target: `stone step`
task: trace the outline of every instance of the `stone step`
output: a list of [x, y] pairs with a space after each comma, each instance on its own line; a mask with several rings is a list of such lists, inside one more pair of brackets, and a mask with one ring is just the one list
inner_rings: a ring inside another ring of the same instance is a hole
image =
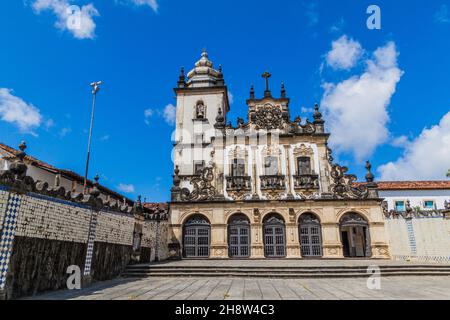
[[[297, 268], [293, 267], [289, 268], [265, 267], [267, 268], [243, 267], [225, 267], [221, 268], [217, 267], [201, 267], [193, 268], [195, 267], [172, 268], [153, 268], [127, 268], [126, 272], [224, 272], [228, 271], [241, 272], [245, 271], [264, 272], [268, 272], [272, 273], [279, 272], [366, 272], [368, 267], [354, 268], [327, 267], [305, 268]], [[380, 267], [380, 271], [384, 272], [395, 271], [431, 271], [442, 272], [446, 271], [450, 272], [450, 267], [441, 268], [443, 267], [411, 267]]]
[[[247, 268], [242, 268], [194, 268], [172, 269], [154, 269], [150, 268], [146, 269], [126, 269], [126, 272], [141, 273], [146, 273], [150, 272], [154, 273], [177, 272], [211, 272], [215, 273], [220, 272], [226, 272], [230, 271], [237, 272], [255, 272], [270, 273], [285, 272], [289, 273], [296, 272], [312, 273], [317, 272], [335, 272], [339, 273], [352, 272], [362, 272], [366, 273], [367, 268], [353, 268], [349, 269], [331, 268], [310, 268], [298, 269], [292, 268], [288, 269], [266, 268]], [[431, 268], [427, 267], [415, 268], [399, 268], [391, 267], [389, 268], [380, 268], [380, 272], [400, 272], [404, 271], [419, 272], [426, 272], [430, 271], [437, 272], [450, 272], [450, 268]]]
[[[240, 277], [263, 278], [330, 278], [353, 277], [368, 277], [369, 274], [360, 272], [336, 273], [331, 272], [319, 273], [274, 273], [236, 272], [225, 272], [207, 273], [201, 272], [197, 273], [185, 272], [147, 273], [138, 273], [126, 272], [121, 276], [130, 278], [133, 277], [137, 278], [150, 277]], [[383, 272], [381, 277], [398, 276], [450, 276], [450, 272], [413, 272], [409, 271], [407, 272]]]

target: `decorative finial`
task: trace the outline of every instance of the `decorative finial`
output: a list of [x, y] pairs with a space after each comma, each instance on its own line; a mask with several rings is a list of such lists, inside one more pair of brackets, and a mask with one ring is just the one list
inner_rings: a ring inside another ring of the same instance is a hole
[[265, 89], [264, 93], [264, 97], [270, 97], [271, 95], [269, 88], [269, 83], [268, 81], [271, 76], [271, 74], [267, 71], [265, 71], [262, 75], [262, 76], [265, 80], [266, 89]]
[[180, 69], [180, 73], [178, 82], [177, 83], [179, 88], [185, 87], [185, 80], [184, 67], [181, 67]]
[[281, 82], [281, 97], [284, 98], [286, 97], [286, 92], [284, 82]]
[[367, 159], [365, 167], [367, 171], [366, 175], [365, 176], [367, 182], [372, 183], [374, 180], [374, 176], [371, 171], [371, 167], [372, 167], [369, 161]]
[[99, 176], [97, 173], [94, 178], [93, 187], [90, 191], [89, 194], [96, 198], [97, 197], [100, 195], [100, 192], [98, 188], [99, 184]]
[[218, 114], [215, 119], [216, 120], [216, 124], [215, 122], [214, 126], [217, 129], [223, 129], [225, 125], [225, 119], [223, 115], [223, 112], [221, 107], [219, 107], [218, 112]]
[[180, 74], [179, 79], [184, 81], [185, 77], [184, 73], [184, 69], [183, 65], [180, 69]]
[[220, 64], [219, 63], [218, 70], [221, 74], [222, 72], [222, 65]]
[[204, 49], [203, 47], [201, 57], [208, 58], [208, 54], [205, 47]]
[[18, 153], [16, 156], [19, 160], [21, 162], [22, 162], [26, 155], [25, 150], [27, 147], [26, 143], [25, 141], [21, 141], [20, 145], [18, 146], [20, 151]]
[[254, 88], [253, 83], [250, 88], [250, 99], [254, 99], [255, 97], [254, 92]]
[[315, 103], [313, 116], [314, 120], [314, 123], [322, 123], [325, 121], [322, 119], [322, 115], [319, 110], [319, 106], [318, 103]]
[[173, 183], [174, 187], [178, 188], [180, 184], [181, 180], [179, 177], [179, 170], [180, 172], [178, 165], [176, 165], [174, 170]]

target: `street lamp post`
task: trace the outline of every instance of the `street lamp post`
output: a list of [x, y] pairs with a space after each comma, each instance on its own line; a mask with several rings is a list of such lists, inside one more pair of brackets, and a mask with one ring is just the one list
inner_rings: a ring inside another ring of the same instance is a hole
[[93, 102], [92, 100], [92, 109], [91, 113], [90, 126], [88, 141], [88, 145], [86, 162], [85, 173], [84, 179], [83, 194], [86, 194], [87, 190], [87, 180], [89, 164], [90, 156], [90, 152], [92, 135], [94, 116], [95, 109], [96, 95], [100, 88], [99, 86], [102, 84], [102, 81], [97, 81], [99, 82], [94, 82], [89, 85], [92, 87]]

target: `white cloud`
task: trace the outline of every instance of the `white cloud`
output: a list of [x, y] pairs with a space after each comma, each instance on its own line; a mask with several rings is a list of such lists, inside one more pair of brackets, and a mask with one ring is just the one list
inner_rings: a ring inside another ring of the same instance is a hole
[[374, 51], [372, 58], [366, 60], [366, 69], [361, 75], [352, 77], [337, 84], [327, 83], [323, 85], [325, 90], [322, 100], [322, 104], [329, 129], [331, 133], [330, 144], [338, 153], [345, 152], [352, 152], [358, 162], [371, 155], [377, 146], [385, 142], [389, 135], [386, 126], [389, 120], [387, 108], [403, 73], [397, 66], [397, 52], [395, 43], [390, 42]]
[[404, 148], [408, 145], [409, 145], [410, 142], [407, 136], [403, 135], [402, 136], [396, 137], [393, 139], [392, 140], [390, 143], [393, 147]]
[[40, 112], [40, 110], [31, 104], [26, 103], [25, 101], [20, 98], [13, 95], [11, 89], [4, 88], [0, 88], [0, 116], [1, 120], [14, 124], [18, 127], [21, 132], [26, 133], [34, 134], [33, 129], [37, 128], [41, 125], [42, 119]]
[[46, 10], [50, 10], [56, 15], [57, 19], [55, 23], [55, 27], [64, 31], [66, 30], [72, 33], [75, 38], [80, 39], [93, 39], [95, 36], [95, 31], [96, 25], [93, 19], [94, 16], [99, 16], [99, 13], [92, 3], [80, 7], [75, 5], [74, 1], [64, 0], [35, 0], [33, 4], [33, 8], [38, 14]]
[[336, 23], [331, 26], [330, 31], [330, 32], [335, 33], [337, 33], [341, 32], [344, 27], [345, 23], [345, 21], [343, 17], [341, 17]]
[[418, 137], [406, 145], [402, 156], [393, 162], [389, 162], [381, 166], [377, 169], [381, 176], [381, 180], [414, 180], [437, 179], [445, 179], [446, 174], [450, 167], [450, 111], [441, 119], [439, 124], [429, 128], [424, 128]]
[[145, 110], [144, 111], [144, 121], [148, 126], [150, 123], [150, 119], [154, 113], [155, 112], [151, 109], [147, 109]]
[[59, 132], [60, 139], [61, 138], [63, 138], [68, 134], [72, 132], [72, 129], [69, 127], [66, 127], [62, 128]]
[[435, 14], [434, 17], [435, 22], [440, 23], [450, 23], [450, 18], [449, 11], [447, 5], [443, 4]]
[[163, 116], [167, 124], [168, 123], [169, 125], [173, 125], [175, 124], [176, 114], [176, 108], [174, 105], [170, 104], [169, 104], [164, 108], [163, 115]]
[[133, 193], [135, 192], [135, 188], [133, 184], [126, 184], [120, 183], [117, 187], [118, 190], [125, 193]]
[[315, 110], [312, 108], [307, 108], [303, 106], [301, 108], [301, 113], [311, 113]]
[[337, 39], [337, 40], [332, 42], [332, 50], [329, 51], [326, 56], [326, 63], [334, 69], [342, 69], [347, 70], [355, 66], [355, 65], [361, 56], [363, 52], [362, 48], [359, 42], [353, 40], [348, 38], [346, 34]]
[[159, 4], [158, 6], [157, 0], [129, 0], [133, 3], [138, 6], [148, 6], [155, 12], [159, 11], [158, 10]]
[[308, 21], [308, 25], [312, 27], [313, 26], [317, 25], [319, 21], [319, 14], [317, 10], [317, 8], [318, 4], [314, 2], [310, 2], [308, 3], [303, 3], [303, 5], [305, 9], [305, 16], [307, 17]]
[[233, 94], [229, 91], [228, 92], [228, 96], [229, 104], [233, 104], [234, 100], [234, 98]]
[[99, 140], [102, 141], [108, 141], [110, 139], [110, 135], [107, 134], [101, 137], [100, 138]]
[[144, 122], [148, 125], [150, 125], [150, 119], [154, 116], [162, 117], [165, 121], [166, 123], [170, 125], [174, 125], [175, 124], [176, 114], [176, 108], [173, 104], [169, 104], [165, 106], [165, 107], [162, 111], [160, 110], [151, 109], [151, 108], [144, 110]]
[[54, 120], [50, 118], [51, 119], [47, 119], [45, 122], [45, 126], [46, 130], [48, 130], [55, 125], [55, 124]]

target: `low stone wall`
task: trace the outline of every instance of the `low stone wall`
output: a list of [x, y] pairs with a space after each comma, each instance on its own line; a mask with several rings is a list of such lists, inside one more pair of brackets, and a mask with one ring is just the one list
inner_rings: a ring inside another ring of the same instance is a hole
[[[154, 260], [157, 251], [159, 261], [167, 258], [167, 220], [163, 220], [147, 217], [143, 211], [118, 212], [108, 209], [97, 211], [91, 206], [32, 192], [19, 193], [6, 186], [0, 185], [0, 247], [1, 251], [0, 260], [0, 292], [9, 299], [35, 294], [44, 291], [65, 288], [68, 275], [67, 268], [72, 265], [79, 266], [84, 280], [106, 280], [118, 276], [130, 262], [137, 262]], [[137, 238], [141, 238], [140, 245], [135, 243]], [[142, 231], [136, 237], [136, 229]]]
[[401, 260], [425, 262], [450, 263], [450, 219], [440, 216], [430, 216], [426, 217], [403, 218], [403, 217], [391, 218], [385, 219], [385, 227], [389, 242], [391, 255], [394, 260]]

